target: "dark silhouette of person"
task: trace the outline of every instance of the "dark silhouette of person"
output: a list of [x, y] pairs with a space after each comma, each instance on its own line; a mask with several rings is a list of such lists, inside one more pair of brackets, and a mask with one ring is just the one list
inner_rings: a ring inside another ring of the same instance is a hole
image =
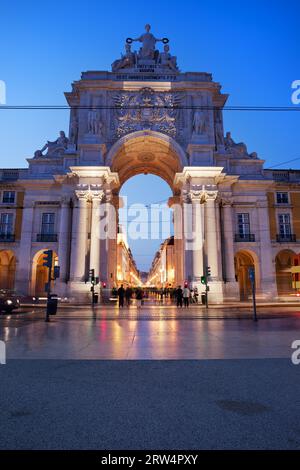
[[142, 303], [143, 299], [143, 292], [141, 288], [139, 286], [136, 291], [136, 298], [137, 304], [137, 308], [141, 308]]
[[123, 286], [123, 285], [122, 283], [118, 290], [119, 306], [120, 307], [124, 307], [124, 302], [125, 290]]
[[128, 308], [130, 306], [132, 294], [132, 289], [128, 286], [125, 291], [126, 304]]
[[184, 303], [184, 307], [189, 307], [190, 290], [187, 285], [185, 285], [183, 291], [183, 297]]
[[183, 305], [183, 291], [181, 287], [182, 286], [178, 286], [178, 287], [176, 291], [177, 307], [182, 307]]

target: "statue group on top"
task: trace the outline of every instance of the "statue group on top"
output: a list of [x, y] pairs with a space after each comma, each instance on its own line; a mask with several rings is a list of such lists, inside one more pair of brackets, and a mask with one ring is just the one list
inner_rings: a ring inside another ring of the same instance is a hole
[[[170, 54], [170, 49], [168, 44], [169, 40], [166, 38], [156, 38], [150, 31], [151, 27], [148, 23], [145, 27], [146, 32], [137, 38], [126, 38], [125, 53], [121, 55], [121, 59], [114, 61], [112, 65], [112, 71], [116, 72], [122, 69], [134, 69], [143, 66], [155, 66], [158, 68], [167, 69], [178, 72], [177, 61], [176, 57]], [[141, 42], [142, 44], [138, 52], [133, 52], [131, 49], [132, 42]], [[164, 45], [163, 51], [161, 53], [156, 47], [156, 43], [161, 41]]]
[[[145, 87], [137, 93], [126, 91], [117, 92], [113, 97], [115, 108], [114, 114], [115, 118], [114, 129], [115, 134], [118, 138], [131, 132], [144, 129], [149, 129], [166, 134], [174, 138], [177, 137], [179, 109], [182, 98], [180, 93], [155, 92], [150, 88]], [[165, 70], [178, 72], [176, 57], [171, 56], [167, 38], [156, 38], [150, 31], [151, 27], [148, 23], [145, 27], [145, 33], [136, 38], [126, 38], [125, 54], [111, 65], [114, 72], [122, 69], [136, 72], [137, 68], [147, 71], [148, 69]], [[34, 158], [56, 158], [66, 153], [77, 151], [79, 131], [79, 118], [77, 110], [73, 110], [71, 114], [69, 138], [65, 136], [65, 131], [60, 131], [58, 138], [53, 141], [48, 141], [41, 149], [35, 152]], [[222, 114], [221, 109], [215, 109], [213, 115], [216, 148], [220, 151], [230, 154], [235, 158], [257, 158], [257, 154], [253, 152], [249, 154], [246, 146], [243, 142], [237, 143], [232, 139], [229, 131], [224, 138]], [[90, 142], [104, 141], [106, 128], [99, 109], [94, 104], [87, 111], [81, 134]], [[198, 106], [191, 115], [192, 141], [197, 142], [202, 142], [210, 135], [210, 121], [209, 114], [203, 106]], [[131, 51], [132, 42], [140, 42], [141, 46], [138, 51]], [[161, 52], [155, 47], [158, 42], [162, 42], [164, 46]]]

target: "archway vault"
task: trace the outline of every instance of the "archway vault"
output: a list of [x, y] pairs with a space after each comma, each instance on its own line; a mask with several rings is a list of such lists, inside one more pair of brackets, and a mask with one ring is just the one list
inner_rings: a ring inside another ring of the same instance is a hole
[[120, 187], [131, 177], [140, 174], [153, 174], [160, 177], [166, 181], [174, 193], [174, 178], [176, 173], [182, 171], [183, 167], [188, 165], [186, 154], [177, 142], [173, 138], [158, 132], [147, 130], [131, 133], [119, 139], [112, 147], [108, 153], [106, 160], [106, 165], [110, 166], [112, 171], [118, 173], [120, 182]]

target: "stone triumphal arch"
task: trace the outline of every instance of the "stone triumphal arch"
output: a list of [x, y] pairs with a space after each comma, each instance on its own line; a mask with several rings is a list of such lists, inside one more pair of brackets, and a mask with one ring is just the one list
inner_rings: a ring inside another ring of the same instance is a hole
[[[56, 140], [47, 142], [28, 159], [29, 168], [21, 172], [14, 186], [21, 193], [23, 212], [19, 226], [20, 240], [14, 248], [18, 262], [15, 274], [15, 286], [19, 291], [32, 292], [41, 284], [36, 274], [40, 271], [35, 255], [45, 249], [53, 249], [60, 268], [60, 277], [54, 288], [59, 294], [80, 299], [88, 298], [89, 292], [86, 282], [91, 268], [104, 284], [111, 288], [117, 284], [117, 243], [118, 221], [114, 215], [119, 207], [119, 192], [122, 185], [132, 176], [143, 173], [151, 173], [164, 179], [171, 188], [172, 196], [168, 202], [174, 213], [174, 252], [175, 284], [182, 284], [186, 281], [200, 289], [200, 280], [209, 265], [211, 272], [209, 287], [211, 299], [220, 303], [225, 299], [239, 299], [248, 285], [241, 278], [246, 275], [245, 259], [238, 253], [252, 253], [253, 265], [259, 275], [258, 294], [268, 298], [275, 295], [275, 266], [270, 245], [268, 194], [273, 183], [268, 176], [264, 176], [263, 162], [255, 152], [249, 153], [244, 142], [236, 143], [228, 131], [224, 136], [223, 111], [228, 95], [222, 93], [220, 84], [214, 81], [210, 72], [181, 72], [177, 64], [177, 58], [171, 53], [168, 39], [158, 40], [147, 25], [146, 32], [135, 39], [127, 38], [123, 55], [113, 62], [111, 71], [85, 71], [65, 95], [70, 108], [69, 133], [61, 132]], [[108, 223], [100, 237], [98, 231], [104, 219]], [[134, 51], [131, 45], [138, 41], [142, 46]], [[251, 234], [249, 220], [257, 232]]]

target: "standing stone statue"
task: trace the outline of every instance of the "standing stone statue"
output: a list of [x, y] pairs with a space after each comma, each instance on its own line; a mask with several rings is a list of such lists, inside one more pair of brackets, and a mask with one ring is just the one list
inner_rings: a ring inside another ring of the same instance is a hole
[[194, 112], [193, 123], [193, 132], [197, 135], [202, 135], [206, 133], [206, 117], [203, 111], [199, 110], [197, 110]]
[[215, 135], [216, 145], [219, 146], [223, 146], [224, 144], [223, 123], [222, 125], [221, 113], [218, 109], [215, 114]]
[[146, 24], [145, 27], [146, 33], [142, 34], [139, 38], [132, 39], [132, 41], [138, 41], [142, 43], [142, 46], [139, 51], [139, 58], [144, 59], [154, 59], [155, 57], [155, 48], [156, 42], [162, 42], [163, 40], [164, 39], [159, 39], [154, 37], [154, 36], [150, 31], [151, 27], [150, 24]]
[[94, 109], [90, 109], [88, 113], [88, 133], [91, 134], [95, 135], [102, 136], [102, 133], [103, 125], [101, 121], [99, 111], [98, 111]]

